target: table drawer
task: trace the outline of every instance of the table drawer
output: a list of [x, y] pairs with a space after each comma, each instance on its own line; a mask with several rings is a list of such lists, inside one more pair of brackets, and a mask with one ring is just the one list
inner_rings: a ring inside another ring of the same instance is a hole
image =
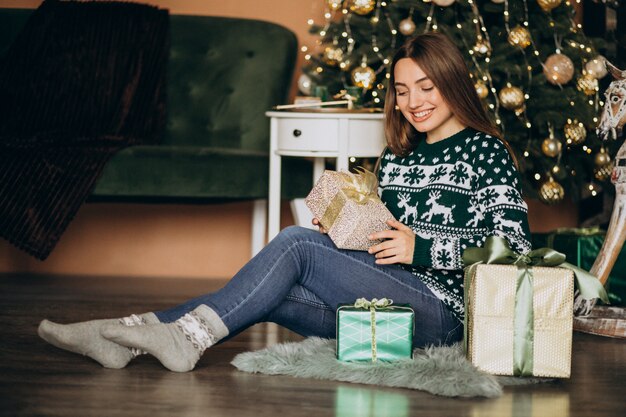
[[277, 141], [279, 150], [310, 151], [338, 151], [338, 139], [339, 121], [335, 119], [277, 119]]

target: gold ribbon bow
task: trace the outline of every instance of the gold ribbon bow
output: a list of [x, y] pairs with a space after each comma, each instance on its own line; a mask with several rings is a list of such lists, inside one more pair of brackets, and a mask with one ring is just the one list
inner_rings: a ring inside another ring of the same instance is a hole
[[342, 172], [338, 172], [343, 183], [340, 191], [332, 199], [321, 218], [320, 222], [326, 230], [330, 230], [348, 200], [352, 200], [358, 204], [367, 204], [367, 201], [378, 199], [377, 190], [378, 182], [375, 174], [358, 166], [356, 173]]
[[356, 308], [370, 310], [371, 332], [371, 338], [372, 362], [377, 362], [376, 332], [376, 309], [385, 308], [391, 306], [393, 302], [393, 300], [385, 298], [380, 299], [374, 298], [370, 301], [364, 298], [360, 298], [355, 301], [354, 306]]
[[518, 273], [516, 289], [514, 327], [514, 376], [531, 376], [533, 372], [533, 352], [534, 332], [532, 271], [531, 266], [563, 267], [572, 270], [575, 276], [575, 284], [582, 297], [586, 299], [600, 298], [608, 304], [608, 299], [605, 289], [597, 278], [585, 271], [565, 261], [565, 255], [550, 248], [542, 248], [534, 250], [525, 255], [517, 253], [511, 250], [507, 241], [501, 237], [491, 236], [486, 239], [484, 247], [467, 248], [462, 255], [463, 261], [466, 266], [464, 287], [465, 303], [465, 350], [467, 351], [468, 312], [470, 311], [470, 281], [478, 264], [509, 264], [518, 266]]

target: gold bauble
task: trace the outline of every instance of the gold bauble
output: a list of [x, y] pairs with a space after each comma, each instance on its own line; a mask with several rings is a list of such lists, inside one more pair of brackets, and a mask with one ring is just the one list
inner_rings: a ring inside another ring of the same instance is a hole
[[365, 64], [364, 63], [357, 67], [351, 72], [351, 78], [354, 85], [363, 88], [368, 89], [372, 89], [376, 78], [376, 75], [374, 70]]
[[607, 75], [608, 72], [605, 63], [605, 58], [601, 55], [599, 55], [589, 61], [585, 65], [585, 69], [586, 73], [595, 78], [600, 79]]
[[577, 89], [585, 94], [585, 95], [590, 96], [594, 95], [598, 90], [598, 80], [589, 74], [584, 74], [578, 78], [577, 83]]
[[542, 9], [547, 12], [557, 7], [561, 4], [562, 0], [537, 0], [537, 2]]
[[451, 5], [456, 1], [454, 0], [432, 0], [433, 3], [438, 6], [443, 7], [447, 7]]
[[600, 167], [608, 164], [611, 162], [611, 158], [604, 148], [601, 148], [599, 152], [595, 155], [594, 160], [595, 166]]
[[489, 90], [485, 83], [479, 80], [474, 85], [475, 88], [478, 95], [481, 99], [483, 99], [487, 97], [489, 93]]
[[476, 44], [472, 48], [475, 54], [479, 56], [485, 56], [490, 54], [491, 52], [491, 48], [488, 42], [485, 40], [479, 37]]
[[525, 100], [523, 91], [517, 87], [511, 86], [509, 85], [500, 90], [499, 94], [499, 98], [503, 107], [509, 110], [515, 110], [521, 108], [524, 104]]
[[511, 45], [516, 46], [520, 46], [521, 48], [525, 48], [531, 44], [531, 36], [529, 31], [524, 27], [519, 25], [509, 31], [508, 41]]
[[398, 27], [399, 31], [404, 35], [408, 36], [414, 33], [416, 28], [415, 24], [411, 18], [407, 18], [400, 21]]
[[574, 65], [571, 59], [565, 55], [560, 53], [556, 53], [549, 56], [545, 62], [543, 71], [546, 77], [548, 82], [557, 85], [561, 85], [565, 84], [571, 80], [574, 74]]
[[605, 181], [609, 179], [610, 179], [614, 167], [614, 163], [608, 163], [608, 164], [594, 168], [594, 177], [599, 181]]
[[562, 146], [561, 142], [557, 139], [551, 136], [543, 140], [541, 147], [542, 151], [545, 155], [549, 157], [553, 157], [557, 156], [561, 152]]
[[549, 177], [548, 181], [542, 184], [539, 190], [539, 199], [544, 203], [549, 205], [556, 204], [562, 201], [564, 197], [564, 190], [562, 186], [551, 177]]
[[568, 144], [578, 145], [585, 141], [586, 137], [586, 129], [582, 123], [575, 120], [568, 120], [567, 124], [564, 127], [564, 132], [566, 140]]
[[333, 66], [338, 65], [342, 61], [343, 57], [343, 50], [338, 46], [334, 45], [330, 45], [325, 48], [323, 55], [323, 59], [326, 64]]
[[328, 7], [332, 10], [334, 11], [338, 10], [342, 7], [343, 1], [344, 0], [327, 0]]
[[350, 0], [350, 10], [360, 15], [365, 15], [370, 13], [375, 7], [376, 1], [374, 0]]

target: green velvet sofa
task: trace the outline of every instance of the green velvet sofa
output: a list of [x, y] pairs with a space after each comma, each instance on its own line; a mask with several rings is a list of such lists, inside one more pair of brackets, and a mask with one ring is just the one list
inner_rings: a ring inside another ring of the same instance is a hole
[[[295, 35], [287, 29], [272, 23], [254, 20], [205, 16], [170, 15], [170, 53], [167, 68], [167, 120], [163, 140], [157, 145], [129, 147], [116, 154], [106, 166], [90, 198], [94, 201], [211, 203], [246, 199], [255, 201], [256, 252], [264, 227], [265, 205], [261, 199], [267, 198], [269, 177], [269, 121], [264, 113], [275, 105], [286, 102], [297, 53], [297, 41]], [[301, 159], [287, 159], [283, 168], [283, 197], [292, 198], [304, 196], [311, 184], [312, 172], [311, 165]], [[7, 48], [33, 10], [0, 8], [0, 55]]]

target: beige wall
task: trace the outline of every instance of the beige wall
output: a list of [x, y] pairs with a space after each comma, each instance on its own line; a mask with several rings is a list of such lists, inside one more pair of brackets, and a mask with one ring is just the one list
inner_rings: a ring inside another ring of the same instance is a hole
[[[6, 241], [0, 239], [0, 272], [30, 272], [79, 275], [192, 277], [199, 278], [222, 278], [232, 276], [249, 258], [251, 204], [245, 202], [217, 205], [140, 205], [118, 204], [86, 204], [82, 208], [47, 261], [40, 262], [9, 245]], [[306, 21], [311, 18], [321, 21], [323, 0], [247, 0], [229, 1], [219, 0], [169, 1], [161, 0], [150, 3], [170, 9], [171, 13], [232, 16], [261, 19], [275, 22], [289, 28], [297, 34], [301, 44], [314, 45], [316, 39], [309, 35]], [[561, 226], [576, 226], [577, 213], [573, 205], [566, 203], [551, 210], [535, 202], [530, 202], [530, 220], [533, 231], [544, 231]], [[41, 1], [23, 0], [0, 0], [0, 7], [37, 7]], [[289, 213], [283, 209], [284, 225], [291, 223]], [[292, 85], [292, 96], [296, 92]]]

